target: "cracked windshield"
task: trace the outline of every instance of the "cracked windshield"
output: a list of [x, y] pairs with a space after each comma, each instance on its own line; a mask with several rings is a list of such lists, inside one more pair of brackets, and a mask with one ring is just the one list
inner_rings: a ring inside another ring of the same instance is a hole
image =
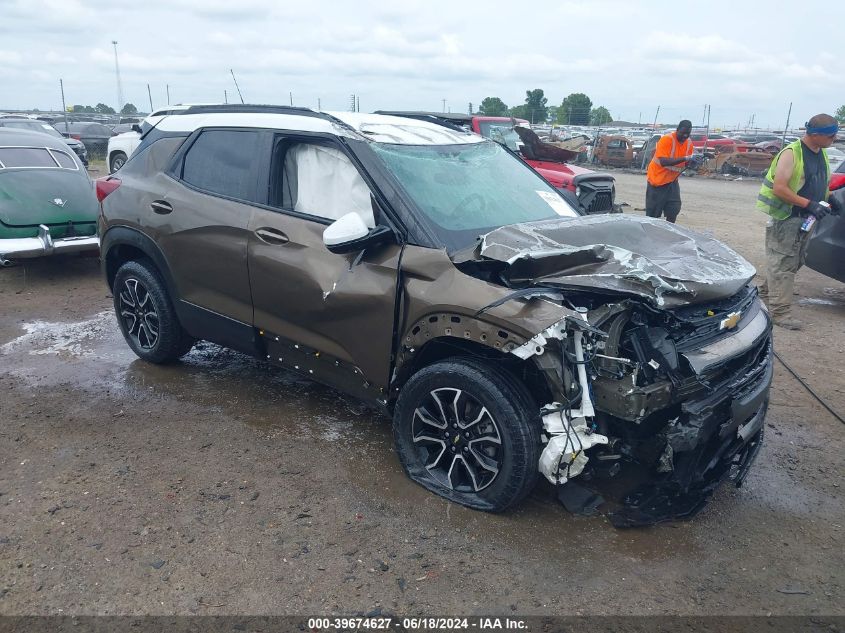
[[445, 232], [473, 231], [479, 233], [503, 225], [549, 219], [561, 216], [574, 217], [578, 215], [559, 195], [555, 190], [529, 170], [521, 167], [502, 147], [494, 143], [476, 143], [468, 145], [436, 146], [409, 146], [374, 144], [373, 147], [422, 212]]

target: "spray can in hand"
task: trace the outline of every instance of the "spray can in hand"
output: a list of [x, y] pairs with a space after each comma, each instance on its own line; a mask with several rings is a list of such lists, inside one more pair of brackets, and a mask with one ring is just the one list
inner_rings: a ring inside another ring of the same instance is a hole
[[[801, 232], [810, 232], [814, 226], [817, 221], [817, 216], [810, 214], [804, 220], [800, 228]], [[820, 201], [819, 204], [823, 206], [827, 209], [830, 209], [830, 205], [825, 201]]]

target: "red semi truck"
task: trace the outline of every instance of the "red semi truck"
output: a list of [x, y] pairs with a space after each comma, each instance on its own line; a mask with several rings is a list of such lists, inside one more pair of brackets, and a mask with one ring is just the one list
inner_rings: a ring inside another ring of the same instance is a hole
[[584, 213], [593, 214], [621, 212], [621, 208], [615, 204], [615, 183], [612, 175], [593, 171], [567, 162], [576, 158], [577, 153], [542, 141], [530, 129], [528, 121], [516, 118], [460, 114], [410, 111], [377, 111], [376, 114], [399, 116], [429, 121], [450, 127], [457, 127], [468, 130], [500, 143], [518, 154], [534, 169]]

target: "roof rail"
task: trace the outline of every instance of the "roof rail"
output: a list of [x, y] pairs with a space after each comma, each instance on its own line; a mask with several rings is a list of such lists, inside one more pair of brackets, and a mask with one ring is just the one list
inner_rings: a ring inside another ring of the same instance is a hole
[[294, 106], [255, 104], [217, 104], [215, 105], [197, 105], [191, 106], [179, 113], [182, 114], [201, 114], [224, 113], [259, 113], [282, 114], [291, 114], [303, 116], [311, 116], [319, 118], [331, 118], [321, 112], [315, 112], [309, 108]]

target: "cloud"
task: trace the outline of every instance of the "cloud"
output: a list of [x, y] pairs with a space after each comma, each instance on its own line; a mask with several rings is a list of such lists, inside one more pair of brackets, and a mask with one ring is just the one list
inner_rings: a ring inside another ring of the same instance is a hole
[[[408, 0], [387, 5], [366, 0], [355, 2], [268, 3], [264, 0], [146, 0], [143, 4], [93, 3], [86, 0], [2, 0], [0, 27], [0, 109], [16, 104], [44, 108], [52, 106], [58, 77], [63, 77], [75, 103], [111, 102], [116, 94], [112, 40], [116, 40], [126, 100], [148, 104], [146, 86], [149, 82], [156, 106], [169, 83], [173, 102], [215, 101], [235, 89], [228, 70], [233, 67], [246, 97], [251, 101], [287, 103], [291, 90], [297, 103], [344, 108], [351, 92], [362, 96], [362, 108], [440, 109], [444, 98], [458, 110], [487, 96], [498, 96], [511, 105], [522, 103], [526, 89], [543, 88], [551, 104], [558, 104], [570, 92], [584, 92], [616, 114], [636, 119], [641, 110], [653, 113], [658, 103], [673, 117], [711, 104], [731, 122], [758, 112], [758, 120], [779, 122], [790, 100], [808, 116], [845, 91], [845, 74], [836, 72], [835, 46], [824, 39], [821, 52], [791, 45], [795, 38], [793, 23], [734, 0], [714, 0], [705, 8], [659, 0], [645, 5], [615, 0], [585, 2], [541, 0], [528, 9], [500, 0], [492, 0], [470, 7], [443, 0]], [[830, 13], [830, 23], [845, 23], [843, 4], [806, 0], [805, 9], [816, 5]]]

